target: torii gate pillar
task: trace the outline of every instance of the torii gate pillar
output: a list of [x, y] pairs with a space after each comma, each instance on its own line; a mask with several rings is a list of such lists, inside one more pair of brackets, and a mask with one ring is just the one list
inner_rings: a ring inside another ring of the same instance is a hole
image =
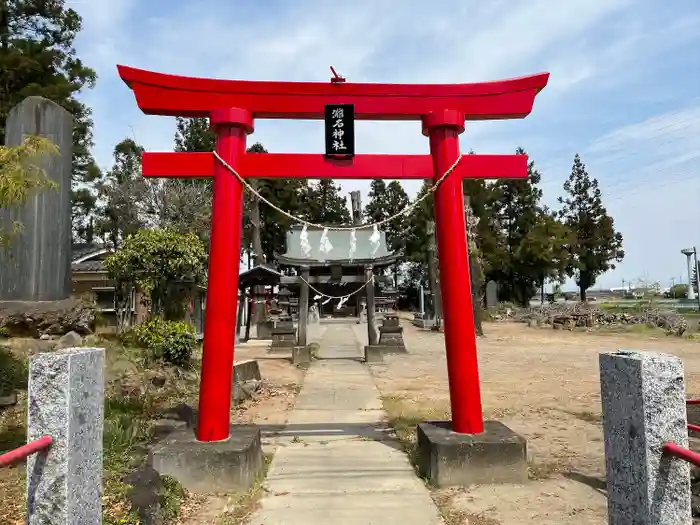
[[[470, 276], [466, 237], [462, 232], [466, 232], [462, 178], [448, 176], [440, 185], [434, 196], [441, 288], [443, 306], [445, 343], [452, 416], [452, 426], [455, 433], [478, 434], [483, 431], [483, 425], [475, 332], [472, 314]], [[436, 183], [460, 156], [459, 135], [464, 132], [464, 115], [452, 110], [429, 113], [423, 120], [423, 134], [429, 137], [434, 173]]]
[[[202, 362], [199, 410], [198, 440], [207, 442], [224, 440], [229, 437], [229, 415], [230, 411], [235, 337], [236, 299], [231, 292], [238, 289], [240, 251], [243, 195], [241, 182], [231, 175], [221, 163], [216, 163], [214, 167], [213, 194], [208, 281], [214, 285], [208, 287], [206, 301], [205, 334]], [[209, 121], [216, 134], [216, 151], [231, 166], [237, 169], [240, 159], [245, 152], [247, 135], [253, 132], [253, 117], [249, 111], [236, 108], [213, 110]]]

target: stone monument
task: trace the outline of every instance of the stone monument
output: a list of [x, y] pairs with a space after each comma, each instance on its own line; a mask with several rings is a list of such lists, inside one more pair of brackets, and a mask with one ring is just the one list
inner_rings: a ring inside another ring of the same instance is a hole
[[73, 117], [65, 109], [53, 102], [41, 97], [29, 97], [10, 110], [6, 127], [6, 145], [11, 146], [21, 145], [27, 136], [42, 136], [54, 143], [60, 150], [58, 155], [51, 155], [39, 160], [49, 179], [57, 184], [57, 189], [46, 189], [33, 194], [23, 206], [17, 209], [0, 210], [0, 223], [5, 230], [11, 230], [15, 221], [22, 222], [23, 231], [12, 238], [11, 245], [0, 250], [0, 301], [57, 301], [68, 298], [71, 292], [71, 190]]
[[489, 311], [495, 310], [498, 306], [498, 285], [495, 281], [491, 280], [486, 284], [486, 306]]

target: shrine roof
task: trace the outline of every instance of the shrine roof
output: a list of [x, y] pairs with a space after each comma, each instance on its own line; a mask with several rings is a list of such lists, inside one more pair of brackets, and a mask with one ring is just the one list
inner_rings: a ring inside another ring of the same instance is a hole
[[294, 226], [287, 233], [286, 245], [288, 250], [283, 254], [275, 254], [275, 258], [279, 264], [291, 266], [300, 266], [304, 265], [316, 267], [320, 266], [343, 265], [390, 265], [398, 259], [399, 255], [393, 253], [387, 249], [385, 232], [379, 231], [380, 238], [378, 247], [373, 254], [374, 247], [370, 241], [373, 229], [361, 229], [355, 230], [355, 249], [352, 255], [350, 249], [351, 231], [328, 230], [328, 236], [332, 249], [327, 253], [322, 252], [320, 248], [323, 229], [311, 227], [307, 228], [308, 240], [311, 247], [311, 252], [307, 257], [302, 250], [301, 243], [302, 226]]
[[250, 269], [239, 274], [238, 287], [243, 288], [250, 286], [271, 286], [278, 285], [280, 282], [282, 274], [275, 269], [266, 265], [257, 265]]

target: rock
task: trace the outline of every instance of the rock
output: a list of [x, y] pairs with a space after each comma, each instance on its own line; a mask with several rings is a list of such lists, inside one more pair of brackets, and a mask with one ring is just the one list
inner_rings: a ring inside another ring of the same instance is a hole
[[530, 319], [528, 322], [528, 326], [531, 328], [537, 328], [538, 326], [538, 321], [535, 319]]
[[151, 379], [151, 384], [157, 388], [159, 388], [163, 387], [166, 383], [166, 377], [162, 375], [154, 375]]
[[56, 350], [70, 348], [79, 347], [83, 345], [83, 337], [74, 331], [70, 331], [61, 337], [57, 342], [55, 348]]
[[12, 392], [8, 395], [4, 396], [0, 396], [0, 408], [8, 407], [13, 406], [17, 404], [18, 400], [16, 392]]
[[188, 422], [175, 419], [158, 419], [151, 422], [153, 432], [156, 439], [162, 438], [178, 430], [186, 429], [188, 426]]
[[32, 302], [8, 301], [0, 302], [0, 328], [11, 337], [31, 337], [38, 338], [44, 334], [53, 335], [62, 335], [72, 331], [82, 335], [91, 333], [95, 322], [95, 309], [93, 304], [79, 299], [67, 299], [60, 301]]
[[43, 335], [42, 333], [39, 339], [42, 340], [50, 340], [51, 336], [48, 334], [44, 333]]
[[162, 525], [164, 521], [162, 516], [160, 500], [160, 493], [163, 489], [163, 484], [161, 479], [159, 473], [147, 464], [126, 476], [123, 480], [124, 483], [132, 487], [129, 491], [128, 496], [133, 508], [138, 512], [139, 518], [139, 522], [145, 525]]
[[233, 386], [233, 399], [235, 404], [239, 404], [246, 400], [251, 398], [260, 388], [262, 384], [262, 381], [254, 380], [250, 380], [239, 383], [237, 381]]

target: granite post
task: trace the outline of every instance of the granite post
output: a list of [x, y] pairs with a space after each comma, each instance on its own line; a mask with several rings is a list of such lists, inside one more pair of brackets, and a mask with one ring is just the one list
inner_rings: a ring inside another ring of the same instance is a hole
[[48, 155], [38, 159], [38, 166], [44, 169], [48, 178], [58, 185], [56, 189], [46, 189], [33, 193], [21, 208], [0, 210], [0, 229], [11, 231], [15, 222], [21, 222], [23, 230], [12, 238], [10, 246], [0, 251], [0, 301], [57, 301], [69, 297], [71, 292], [71, 187], [73, 132], [73, 119], [70, 113], [55, 103], [41, 97], [32, 96], [25, 99], [9, 111], [6, 128], [6, 145], [11, 146], [21, 145], [27, 136], [43, 136], [59, 147], [59, 155]]
[[310, 269], [307, 265], [300, 268], [300, 290], [298, 324], [298, 336], [297, 345], [301, 347], [306, 347], [307, 343], [307, 329], [309, 305], [309, 287]]
[[367, 265], [365, 268], [365, 279], [367, 283], [365, 288], [367, 301], [367, 315], [368, 337], [368, 345], [377, 345], [377, 334], [375, 314], [375, 290], [374, 281], [370, 282], [373, 278], [373, 269], [372, 265]]
[[28, 442], [49, 434], [53, 439], [53, 444], [47, 453], [35, 454], [27, 458], [27, 525], [37, 525], [51, 523], [101, 524], [101, 513], [104, 404], [104, 375], [105, 349], [91, 348], [71, 348], [54, 352], [38, 354], [32, 357], [30, 362], [28, 390]]
[[419, 309], [421, 316], [421, 318], [424, 318], [425, 312], [425, 304], [424, 289], [422, 285], [420, 285], [418, 289], [419, 297]]
[[690, 465], [685, 461], [663, 454], [663, 447], [669, 440], [687, 449], [688, 437], [683, 364], [678, 357], [648, 352], [618, 351], [599, 355], [604, 439], [606, 461], [609, 525], [690, 525], [692, 521], [691, 512]]

